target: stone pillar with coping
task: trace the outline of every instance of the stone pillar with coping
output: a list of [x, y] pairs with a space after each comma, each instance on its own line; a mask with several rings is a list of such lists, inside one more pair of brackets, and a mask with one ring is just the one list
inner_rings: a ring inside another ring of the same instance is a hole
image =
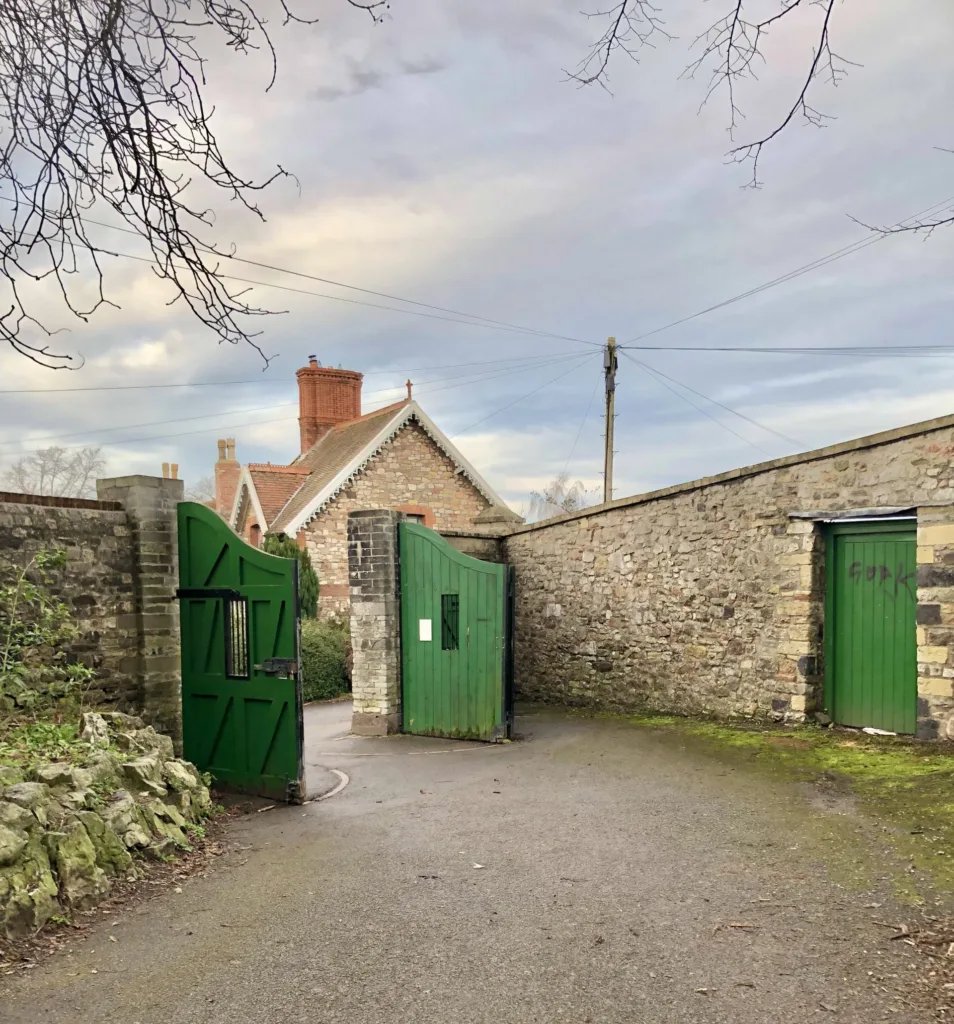
[[125, 508], [134, 543], [134, 564], [135, 628], [138, 633], [138, 650], [129, 667], [130, 674], [138, 680], [140, 715], [147, 723], [173, 738], [177, 753], [181, 753], [182, 737], [181, 680], [179, 610], [176, 592], [178, 584], [177, 506], [184, 498], [183, 480], [137, 475], [96, 481], [99, 500], [120, 502]]
[[400, 586], [398, 552], [398, 523], [406, 518], [404, 514], [386, 509], [351, 512], [348, 517], [348, 550], [353, 666], [352, 676], [353, 706], [352, 732], [357, 735], [380, 736], [401, 731], [401, 653]]

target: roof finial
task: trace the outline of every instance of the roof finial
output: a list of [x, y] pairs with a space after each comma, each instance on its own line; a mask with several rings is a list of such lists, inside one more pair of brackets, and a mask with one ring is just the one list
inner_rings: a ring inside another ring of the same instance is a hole
[[407, 399], [410, 401], [412, 398], [412, 389], [413, 385], [411, 380], [409, 378], [406, 382], [407, 392]]

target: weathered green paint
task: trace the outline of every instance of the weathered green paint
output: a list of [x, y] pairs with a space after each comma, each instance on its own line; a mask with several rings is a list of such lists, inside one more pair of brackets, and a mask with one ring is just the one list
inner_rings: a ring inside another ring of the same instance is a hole
[[225, 597], [211, 594], [181, 597], [182, 701], [184, 755], [224, 787], [277, 799], [298, 800], [303, 794], [303, 737], [300, 689], [297, 673], [286, 679], [267, 674], [261, 668], [266, 659], [279, 658], [299, 662], [299, 624], [297, 590], [297, 561], [269, 555], [243, 542], [213, 511], [197, 503], [181, 503], [178, 507], [179, 577], [181, 591], [234, 591], [247, 601], [248, 641], [248, 679], [226, 677]]
[[[510, 736], [511, 714], [505, 676], [508, 647], [506, 624], [508, 567], [475, 559], [456, 551], [434, 531], [414, 523], [399, 524], [400, 553], [403, 693], [403, 732], [418, 734], [495, 741]], [[430, 639], [421, 639], [421, 622], [429, 623]]]
[[833, 524], [828, 535], [826, 626], [826, 696], [831, 716], [837, 724], [861, 727], [869, 726], [899, 733], [914, 733], [916, 724], [917, 694], [916, 600], [916, 534], [911, 522]]

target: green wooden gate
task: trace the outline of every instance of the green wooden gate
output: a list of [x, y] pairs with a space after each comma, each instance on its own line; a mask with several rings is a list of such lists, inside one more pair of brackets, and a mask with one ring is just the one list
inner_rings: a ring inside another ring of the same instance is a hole
[[911, 521], [836, 524], [830, 527], [828, 542], [828, 573], [826, 619], [826, 697], [832, 719], [838, 724], [878, 728], [900, 733], [914, 733], [916, 724], [917, 692], [916, 613], [916, 531]]
[[295, 802], [303, 799], [303, 726], [300, 684], [297, 671], [299, 654], [298, 561], [269, 555], [243, 542], [218, 515], [203, 505], [187, 502], [178, 505], [178, 534], [181, 625], [182, 703], [184, 755], [225, 788]]
[[458, 552], [434, 531], [414, 523], [399, 524], [403, 690], [403, 732], [415, 734], [494, 741], [509, 738], [512, 725], [512, 570], [509, 566], [482, 561]]

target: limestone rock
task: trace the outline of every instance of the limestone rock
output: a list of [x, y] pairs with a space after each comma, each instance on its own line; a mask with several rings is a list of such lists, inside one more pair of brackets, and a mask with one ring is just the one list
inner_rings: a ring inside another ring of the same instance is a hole
[[190, 763], [177, 760], [167, 760], [163, 765], [163, 776], [169, 788], [176, 791], [199, 789], [203, 784], [197, 769]]
[[113, 795], [102, 812], [102, 816], [107, 825], [118, 835], [123, 836], [134, 824], [138, 824], [137, 806], [135, 801], [129, 792], [125, 790], [118, 790]]
[[93, 756], [87, 764], [87, 769], [91, 775], [91, 785], [100, 789], [120, 788], [120, 780], [119, 769], [120, 763], [116, 756], [107, 751], [103, 750]]
[[58, 879], [61, 898], [73, 906], [81, 906], [102, 895], [109, 888], [105, 873], [98, 865], [96, 849], [81, 820], [74, 819], [66, 824], [63, 831], [47, 834], [48, 851]]
[[153, 810], [158, 818], [171, 823], [180, 828], [184, 828], [187, 824], [186, 820], [177, 808], [173, 805], [157, 800], [153, 805]]
[[24, 831], [16, 830], [0, 823], [0, 867], [5, 867], [15, 862], [27, 845], [28, 837]]
[[155, 754], [165, 760], [174, 758], [174, 749], [171, 737], [157, 732], [150, 726], [142, 729], [121, 733], [116, 736], [115, 743], [118, 748], [128, 752], [148, 754]]
[[13, 785], [23, 780], [23, 772], [19, 769], [12, 766], [0, 766], [0, 788]]
[[8, 787], [4, 790], [2, 795], [4, 800], [15, 804], [32, 812], [41, 825], [45, 825], [48, 820], [48, 811], [51, 800], [50, 788], [42, 782], [21, 782]]
[[162, 772], [160, 758], [156, 755], [147, 755], [128, 762], [121, 766], [121, 776], [131, 791], [163, 797], [166, 791], [162, 781]]
[[0, 824], [16, 831], [26, 831], [39, 823], [29, 810], [9, 801], [0, 800]]
[[110, 728], [119, 731], [130, 731], [144, 728], [144, 723], [141, 718], [117, 712], [103, 712], [99, 715], [107, 724]]
[[37, 836], [31, 839], [12, 866], [0, 869], [0, 934], [12, 937], [28, 934], [40, 929], [59, 908], [56, 900], [57, 886], [52, 874], [50, 862], [41, 839]]
[[134, 873], [132, 857], [128, 852], [124, 842], [106, 823], [101, 815], [92, 811], [81, 811], [78, 816], [85, 828], [95, 850], [97, 866], [101, 868], [107, 876], [127, 877]]
[[123, 842], [128, 849], [139, 848], [145, 849], [149, 847], [151, 843], [151, 839], [149, 835], [141, 825], [137, 823], [128, 829], [123, 835]]
[[107, 747], [110, 742], [109, 728], [106, 720], [102, 714], [87, 712], [82, 715], [79, 735], [82, 740], [96, 747]]
[[58, 798], [58, 802], [63, 808], [65, 812], [74, 812], [85, 808], [92, 805], [95, 801], [95, 793], [90, 789], [81, 789], [79, 790], [74, 790], [61, 794]]
[[89, 770], [77, 767], [64, 763], [54, 763], [38, 767], [34, 772], [37, 781], [46, 784], [53, 791], [65, 789], [88, 789], [92, 783], [93, 776]]

